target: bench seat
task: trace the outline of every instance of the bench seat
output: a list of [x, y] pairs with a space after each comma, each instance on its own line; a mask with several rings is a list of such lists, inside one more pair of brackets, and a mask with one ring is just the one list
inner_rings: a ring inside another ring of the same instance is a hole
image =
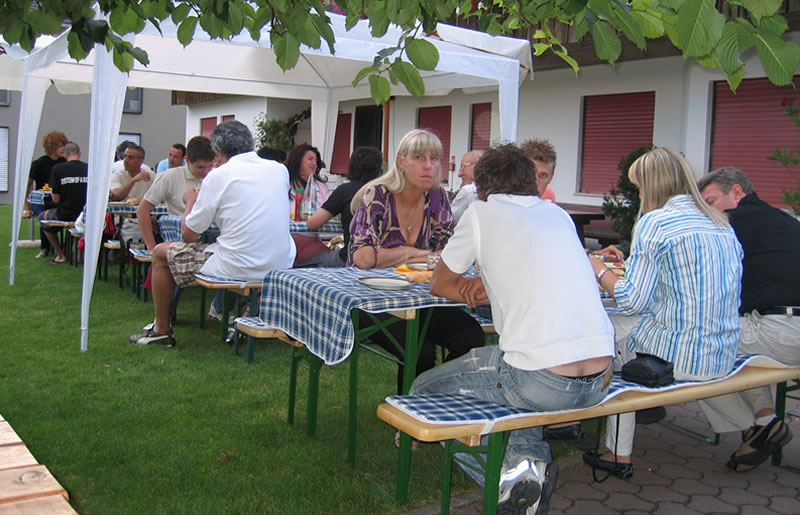
[[[788, 367], [764, 356], [742, 355], [737, 357], [734, 370], [723, 378], [705, 382], [680, 381], [661, 388], [649, 388], [624, 381], [615, 374], [605, 400], [590, 408], [552, 412], [534, 412], [458, 395], [414, 395], [389, 397], [378, 407], [377, 414], [380, 419], [411, 437], [422, 441], [433, 442], [455, 439], [489, 453], [486, 475], [488, 487], [484, 490], [484, 513], [488, 514], [496, 512], [497, 488], [505, 442], [504, 433], [511, 430], [599, 417], [712, 397], [762, 386], [800, 379], [800, 368]], [[404, 502], [407, 496], [410, 459], [401, 447], [396, 494], [398, 501]], [[442, 508], [449, 505], [449, 474], [443, 479]], [[490, 435], [488, 448], [480, 445], [482, 435]], [[452, 450], [447, 450], [445, 471], [449, 471]]]

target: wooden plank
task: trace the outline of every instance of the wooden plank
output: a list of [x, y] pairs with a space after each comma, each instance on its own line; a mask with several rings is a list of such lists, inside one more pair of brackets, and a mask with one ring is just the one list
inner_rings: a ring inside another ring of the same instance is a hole
[[[745, 390], [760, 386], [769, 385], [800, 378], [800, 368], [764, 368], [749, 366], [733, 377], [714, 383], [699, 384], [657, 393], [647, 392], [626, 392], [594, 407], [570, 412], [542, 415], [535, 415], [496, 422], [490, 432], [498, 432], [591, 418], [702, 399]], [[473, 436], [480, 435], [484, 428], [484, 423], [442, 425], [426, 423], [418, 420], [383, 402], [378, 408], [377, 414], [380, 419], [418, 440], [431, 442], [452, 439], [462, 439], [466, 442], [478, 440]]]
[[68, 499], [68, 493], [55, 479], [45, 466], [40, 465], [4, 470], [0, 470], [0, 503], [58, 495]]
[[5, 421], [0, 422], [0, 446], [9, 445], [15, 445], [23, 443], [21, 439], [15, 432], [9, 423]]
[[36, 465], [37, 461], [24, 444], [19, 444], [19, 445], [0, 446], [0, 470]]
[[59, 494], [51, 496], [7, 503], [0, 503], [0, 515], [36, 515], [40, 514], [55, 515], [76, 515], [77, 513], [69, 504], [67, 500]]

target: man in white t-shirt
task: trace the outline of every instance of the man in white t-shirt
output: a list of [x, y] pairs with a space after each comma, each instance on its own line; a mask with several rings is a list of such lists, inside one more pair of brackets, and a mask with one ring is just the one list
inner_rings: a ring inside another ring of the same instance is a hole
[[[283, 164], [262, 159], [253, 151], [254, 141], [249, 129], [239, 121], [228, 121], [217, 126], [211, 134], [211, 144], [221, 165], [205, 178], [199, 191], [193, 188], [186, 190], [184, 197], [186, 206], [181, 225], [182, 242], [164, 242], [154, 247], [152, 280], [155, 317], [152, 327], [147, 326], [144, 332], [130, 337], [130, 342], [143, 345], [157, 343], [173, 347], [176, 343], [170, 323], [170, 306], [175, 286], [185, 287], [195, 285], [194, 274], [198, 272], [216, 277], [247, 282], [262, 280], [269, 270], [291, 268], [296, 252], [289, 230], [289, 219], [286, 215], [285, 200], [289, 185], [288, 171]], [[219, 226], [220, 234], [215, 244], [211, 246], [197, 242], [213, 221]]]
[[[135, 203], [141, 200], [154, 181], [155, 175], [151, 170], [142, 168], [145, 156], [145, 152], [143, 148], [137, 145], [130, 145], [124, 150], [123, 169], [113, 172], [110, 183], [110, 198], [114, 201], [122, 201], [130, 199]], [[139, 226], [136, 220], [130, 217], [124, 217], [120, 232], [120, 237], [123, 242], [141, 243], [143, 239]]]
[[457, 224], [464, 212], [471, 203], [477, 199], [477, 195], [476, 188], [474, 184], [474, 168], [484, 151], [477, 150], [469, 152], [463, 156], [460, 165], [458, 176], [462, 180], [462, 185], [455, 197], [451, 203], [451, 210], [455, 221]]
[[142, 199], [137, 210], [137, 218], [144, 242], [151, 254], [156, 244], [150, 214], [158, 204], [165, 203], [169, 215], [181, 215], [185, 212], [184, 192], [190, 188], [199, 188], [203, 180], [213, 167], [215, 153], [211, 147], [210, 140], [203, 136], [196, 136], [188, 142], [187, 154], [188, 164], [169, 169], [163, 173], [157, 175], [155, 180]]
[[[610, 364], [614, 351], [614, 332], [598, 293], [595, 276], [569, 215], [556, 205], [538, 198], [534, 168], [526, 154], [512, 143], [488, 150], [475, 167], [475, 181], [479, 198], [486, 202], [474, 202], [468, 207], [450, 239], [435, 270], [430, 293], [474, 306], [490, 301], [500, 345], [473, 349], [470, 353], [421, 374], [412, 385], [411, 394], [462, 394], [535, 411], [548, 411], [592, 406], [604, 398], [610, 379]], [[505, 450], [497, 512], [512, 513], [546, 513], [557, 476], [557, 466], [552, 460], [549, 445], [543, 440], [541, 427], [512, 431]], [[463, 275], [475, 263], [480, 264], [480, 277], [470, 278]], [[465, 471], [483, 487], [483, 476], [465, 466]], [[514, 238], [507, 237], [513, 227]]]

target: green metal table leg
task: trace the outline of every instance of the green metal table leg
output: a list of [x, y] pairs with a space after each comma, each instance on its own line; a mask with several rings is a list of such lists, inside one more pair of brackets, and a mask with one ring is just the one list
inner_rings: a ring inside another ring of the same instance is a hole
[[[355, 341], [350, 357], [349, 399], [348, 408], [348, 431], [347, 454], [347, 461], [351, 467], [355, 467], [356, 441], [357, 401], [357, 372], [358, 362], [359, 342]], [[358, 334], [360, 313], [356, 310], [351, 311], [351, 318], [357, 335]]]
[[297, 374], [297, 370], [300, 357], [300, 349], [295, 346], [292, 350], [291, 358], [290, 373], [289, 396], [288, 415], [287, 417], [289, 425], [293, 425], [294, 421], [294, 417], [296, 396]]
[[453, 451], [453, 440], [447, 440], [444, 445], [444, 450], [442, 472], [441, 492], [440, 513], [445, 514], [450, 514], [450, 499], [451, 491]]
[[505, 448], [506, 438], [505, 433], [493, 433], [489, 435], [487, 464], [484, 487], [484, 494], [483, 515], [496, 515], [499, 490], [499, 482]]
[[230, 299], [229, 295], [232, 295], [232, 293], [225, 289], [221, 289], [223, 290], [219, 290], [222, 294], [222, 308], [221, 331], [221, 342], [225, 344], [227, 337], [227, 333], [229, 316], [231, 308], [230, 305]]
[[304, 349], [301, 351], [305, 353], [308, 364], [309, 382], [308, 382], [307, 417], [306, 429], [308, 437], [315, 437], [317, 422], [317, 413], [319, 390], [320, 370], [322, 363], [321, 359], [313, 355], [308, 351]]
[[205, 308], [206, 304], [206, 288], [201, 288], [200, 309], [200, 327], [201, 329], [205, 327], [206, 312]]

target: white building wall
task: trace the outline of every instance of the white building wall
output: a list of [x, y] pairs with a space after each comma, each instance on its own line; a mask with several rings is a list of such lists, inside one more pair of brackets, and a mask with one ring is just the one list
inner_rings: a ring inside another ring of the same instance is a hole
[[188, 106], [186, 116], [186, 141], [201, 133], [201, 119], [216, 116], [218, 124], [222, 122], [222, 116], [234, 115], [235, 119], [243, 123], [254, 133], [255, 129], [254, 119], [257, 115], [267, 110], [267, 99], [262, 97], [237, 96], [237, 97], [216, 100], [195, 104]]

